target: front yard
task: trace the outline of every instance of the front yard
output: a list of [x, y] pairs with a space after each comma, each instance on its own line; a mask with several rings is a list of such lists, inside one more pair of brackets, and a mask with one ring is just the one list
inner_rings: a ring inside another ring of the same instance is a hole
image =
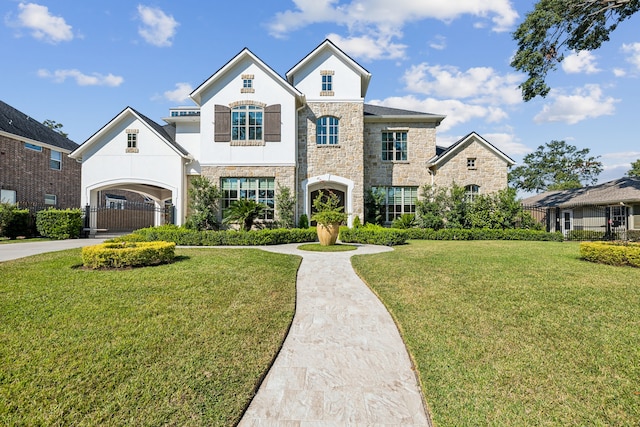
[[300, 258], [250, 249], [177, 249], [178, 261], [168, 265], [119, 271], [87, 271], [80, 269], [81, 259], [79, 249], [0, 263], [0, 425], [72, 425], [83, 426], [106, 425], [232, 425], [237, 422], [283, 341], [293, 316], [295, 301], [295, 280]]
[[456, 242], [446, 241], [411, 241], [409, 245], [396, 247], [393, 252], [354, 258], [354, 268], [381, 298], [398, 323], [404, 339], [417, 366], [424, 394], [436, 426], [486, 425], [507, 426], [540, 425], [584, 425], [631, 426], [640, 423], [640, 270], [629, 267], [612, 267], [578, 260], [578, 245], [573, 243], [493, 241]]

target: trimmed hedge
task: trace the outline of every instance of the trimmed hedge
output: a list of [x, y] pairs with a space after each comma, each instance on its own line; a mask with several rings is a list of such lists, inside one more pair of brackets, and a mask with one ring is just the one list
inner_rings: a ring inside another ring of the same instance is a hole
[[82, 217], [83, 213], [81, 209], [67, 209], [63, 210], [53, 209], [48, 209], [37, 212], [36, 217], [36, 225], [38, 233], [42, 236], [54, 239], [60, 239], [79, 238], [83, 224]]
[[32, 234], [32, 216], [28, 209], [14, 209], [11, 214], [11, 218], [8, 223], [2, 231], [2, 235], [11, 239], [15, 239], [19, 236], [30, 237]]
[[121, 268], [154, 265], [170, 262], [175, 258], [175, 248], [176, 244], [173, 242], [166, 242], [159, 241], [155, 242], [112, 242], [91, 246], [83, 247], [82, 254], [83, 265], [88, 268], [94, 269], [105, 268]]
[[136, 230], [133, 234], [113, 239], [115, 241], [170, 241], [182, 246], [257, 246], [293, 243], [302, 243], [313, 242], [317, 240], [316, 228], [300, 229], [267, 229], [251, 231], [239, 231], [231, 230], [215, 231], [211, 230], [199, 231], [171, 225], [147, 228]]
[[582, 242], [580, 245], [580, 257], [585, 260], [593, 262], [617, 266], [625, 266], [640, 267], [640, 244], [624, 244], [609, 242]]
[[369, 244], [389, 246], [393, 246], [405, 244], [408, 238], [407, 230], [389, 228], [385, 228], [380, 226], [363, 226], [365, 227], [351, 228], [341, 227], [339, 238], [342, 243], [354, 243]]
[[552, 233], [538, 230], [520, 229], [444, 229], [436, 230], [430, 229], [413, 228], [405, 230], [408, 239], [421, 240], [514, 240], [537, 241], [552, 241], [563, 242], [563, 235], [559, 232]]

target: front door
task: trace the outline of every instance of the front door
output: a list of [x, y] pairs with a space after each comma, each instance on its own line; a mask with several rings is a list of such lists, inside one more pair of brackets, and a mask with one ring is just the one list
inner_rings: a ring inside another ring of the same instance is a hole
[[[344, 210], [345, 206], [345, 192], [335, 189], [329, 188], [321, 189], [312, 191], [310, 194], [311, 217], [316, 211], [313, 205], [314, 201], [318, 196], [321, 191], [326, 196], [330, 192], [336, 194], [339, 200], [339, 204]], [[311, 226], [315, 226], [316, 225], [315, 221], [310, 221]]]
[[567, 237], [568, 233], [573, 229], [573, 211], [571, 210], [563, 210], [562, 213], [562, 231], [565, 237]]

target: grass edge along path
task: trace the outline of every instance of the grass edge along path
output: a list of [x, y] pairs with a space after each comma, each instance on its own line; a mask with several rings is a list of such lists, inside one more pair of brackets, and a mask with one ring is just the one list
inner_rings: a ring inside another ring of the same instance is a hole
[[569, 243], [494, 241], [462, 242], [411, 241], [409, 245], [396, 247], [393, 252], [352, 257], [352, 262], [356, 271], [380, 298], [394, 318], [417, 367], [422, 387], [434, 424], [438, 426], [481, 425], [519, 426], [524, 425], [639, 425], [640, 411], [640, 270], [627, 267], [613, 267], [586, 262], [578, 259], [578, 244]]
[[118, 271], [89, 271], [78, 268], [81, 264], [80, 248], [0, 263], [0, 425], [233, 425], [239, 420], [281, 346], [292, 320], [295, 308], [295, 281], [301, 258], [253, 249], [177, 249], [178, 260], [171, 264]]

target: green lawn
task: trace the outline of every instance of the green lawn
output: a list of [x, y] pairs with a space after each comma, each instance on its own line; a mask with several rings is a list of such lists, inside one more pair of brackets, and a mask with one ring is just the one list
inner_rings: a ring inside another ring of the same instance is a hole
[[640, 270], [627, 267], [613, 267], [589, 263], [578, 259], [578, 245], [573, 243], [490, 241], [465, 242], [411, 241], [409, 245], [396, 247], [393, 252], [353, 257], [354, 268], [381, 298], [396, 320], [417, 366], [424, 393], [436, 426], [490, 425], [495, 426], [563, 425], [625, 426], [640, 425]]
[[83, 426], [106, 425], [232, 425], [237, 422], [282, 343], [293, 316], [295, 301], [295, 280], [300, 258], [256, 250], [235, 249], [177, 249], [178, 260], [173, 264], [120, 271], [88, 271], [78, 268], [81, 263], [80, 249], [71, 250], [0, 263], [0, 425], [72, 425]]

